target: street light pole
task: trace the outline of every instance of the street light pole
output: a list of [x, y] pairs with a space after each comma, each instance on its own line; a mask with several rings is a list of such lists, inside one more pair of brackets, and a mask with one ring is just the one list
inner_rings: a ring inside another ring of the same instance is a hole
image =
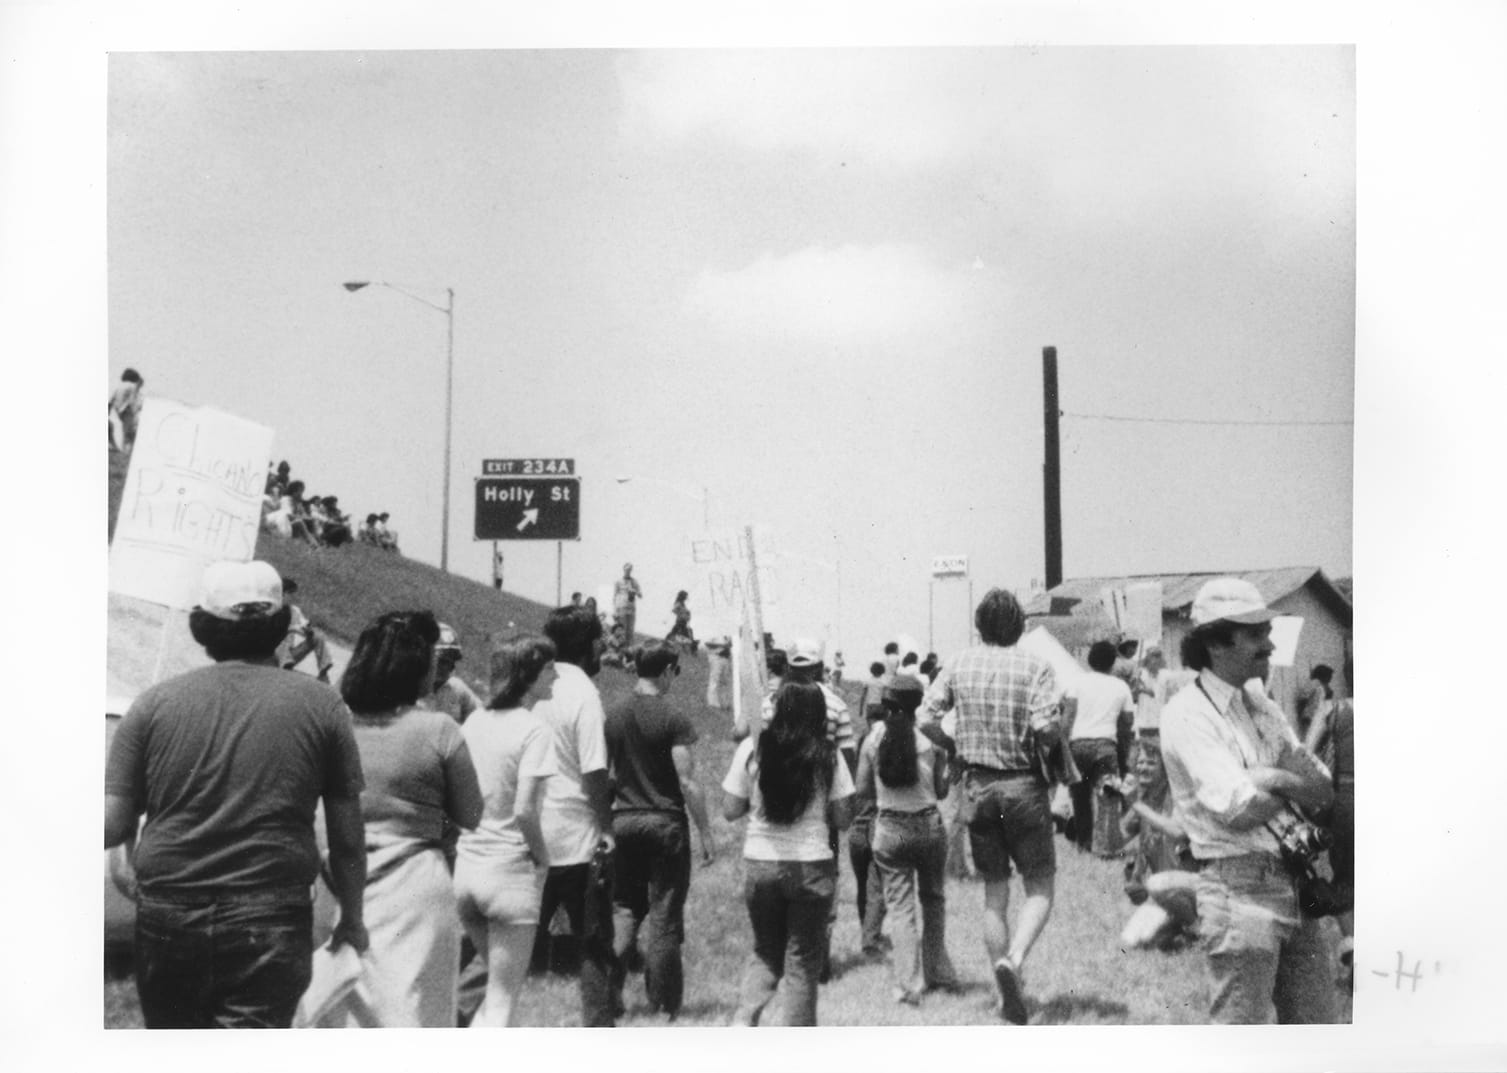
[[440, 559], [440, 569], [448, 574], [448, 555], [450, 512], [451, 459], [453, 400], [453, 366], [454, 288], [447, 288], [447, 305], [441, 306], [387, 281], [350, 281], [342, 284], [348, 292], [353, 293], [371, 285], [386, 287], [444, 314], [447, 320], [446, 376], [442, 500], [442, 529]]

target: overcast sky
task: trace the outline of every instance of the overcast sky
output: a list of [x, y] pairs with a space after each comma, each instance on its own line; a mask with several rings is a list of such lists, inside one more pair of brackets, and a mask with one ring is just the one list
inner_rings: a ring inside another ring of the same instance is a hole
[[[358, 516], [387, 509], [409, 555], [438, 561], [444, 394], [445, 317], [391, 290], [343, 291], [344, 280], [387, 280], [441, 305], [456, 290], [451, 566], [485, 578], [491, 546], [473, 542], [472, 487], [483, 457], [572, 456], [582, 477], [582, 541], [564, 548], [564, 590], [594, 591], [632, 559], [647, 593], [640, 620], [654, 629], [689, 576], [681, 549], [701, 524], [704, 487], [715, 525], [767, 524], [786, 559], [770, 620], [779, 635], [820, 632], [865, 662], [896, 631], [927, 641], [930, 558], [968, 554], [977, 598], [991, 584], [1023, 589], [1043, 575], [1041, 347], [1057, 346], [1067, 413], [1229, 425], [1063, 419], [1064, 568], [1067, 576], [1310, 565], [1350, 573], [1355, 254], [1354, 50], [1338, 46], [113, 54], [109, 71], [110, 377], [135, 366], [154, 395], [226, 409], [275, 427], [275, 457]], [[557, 555], [551, 542], [507, 545], [507, 587], [552, 602]], [[935, 644], [944, 650], [964, 640], [967, 587], [937, 586]]]

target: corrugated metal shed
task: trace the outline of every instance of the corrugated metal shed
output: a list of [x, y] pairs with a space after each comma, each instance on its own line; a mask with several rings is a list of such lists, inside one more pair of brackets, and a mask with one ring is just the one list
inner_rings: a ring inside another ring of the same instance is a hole
[[1027, 615], [1045, 615], [1051, 613], [1053, 600], [1097, 601], [1103, 590], [1136, 582], [1157, 581], [1163, 586], [1163, 613], [1181, 614], [1190, 606], [1200, 587], [1210, 578], [1228, 576], [1240, 577], [1254, 584], [1266, 602], [1272, 604], [1305, 586], [1312, 586], [1317, 596], [1331, 609], [1347, 629], [1351, 626], [1353, 610], [1351, 603], [1322, 570], [1314, 567], [1287, 567], [1270, 569], [1067, 579], [1053, 589], [1037, 595], [1026, 608]]

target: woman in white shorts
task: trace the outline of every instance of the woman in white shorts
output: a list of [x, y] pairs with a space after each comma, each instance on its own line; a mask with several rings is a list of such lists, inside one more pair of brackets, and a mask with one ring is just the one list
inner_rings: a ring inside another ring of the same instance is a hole
[[552, 735], [545, 723], [530, 710], [538, 701], [550, 699], [555, 675], [553, 644], [542, 636], [524, 635], [506, 642], [492, 656], [493, 699], [487, 709], [474, 713], [461, 729], [478, 774], [484, 801], [482, 819], [474, 831], [463, 833], [458, 842], [454, 886], [458, 910], [468, 936], [487, 961], [487, 983], [484, 1001], [471, 1022], [471, 1027], [506, 1027], [511, 1024], [514, 1005], [527, 972], [549, 863], [539, 820], [545, 780], [557, 770]]

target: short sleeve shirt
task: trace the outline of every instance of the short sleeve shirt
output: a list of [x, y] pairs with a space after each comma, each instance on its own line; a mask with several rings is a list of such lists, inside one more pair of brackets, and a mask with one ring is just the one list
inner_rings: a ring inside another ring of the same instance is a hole
[[1117, 722], [1121, 713], [1134, 713], [1131, 691], [1122, 679], [1117, 676], [1091, 671], [1081, 678], [1068, 694], [1077, 699], [1077, 713], [1074, 719], [1071, 740], [1104, 739], [1114, 740], [1117, 735]]
[[790, 825], [773, 824], [763, 816], [762, 796], [759, 789], [756, 739], [751, 737], [743, 740], [736, 749], [723, 784], [724, 792], [751, 802], [743, 855], [750, 860], [793, 861], [813, 862], [833, 859], [826, 817], [826, 803], [851, 796], [855, 792], [852, 777], [840, 756], [834, 758], [834, 767], [826, 795], [814, 794], [803, 813]]
[[392, 717], [379, 720], [355, 717], [355, 736], [361, 756], [366, 786], [361, 795], [362, 819], [368, 827], [378, 826], [411, 837], [439, 842], [447, 815], [453, 819], [478, 806], [479, 792], [476, 772], [459, 726], [443, 713], [419, 708], [407, 708]]
[[582, 786], [582, 775], [595, 771], [606, 771], [608, 763], [604, 730], [605, 716], [597, 688], [582, 669], [559, 661], [551, 699], [537, 704], [532, 711], [550, 727], [554, 738], [557, 775], [547, 781], [542, 825], [552, 867], [589, 862], [600, 838], [597, 820]]
[[939, 719], [948, 708], [956, 708], [956, 738], [959, 761], [1006, 771], [1025, 771], [1033, 767], [1033, 731], [1056, 724], [1060, 699], [1051, 665], [1044, 659], [1015, 646], [980, 645], [967, 649], [950, 660], [926, 694], [925, 717]]
[[474, 831], [463, 833], [458, 842], [458, 854], [463, 857], [486, 858], [527, 853], [527, 843], [515, 817], [516, 796], [521, 778], [545, 779], [547, 788], [556, 772], [553, 734], [548, 726], [533, 713], [523, 708], [502, 711], [484, 710], [475, 714], [460, 730], [468, 746], [481, 790], [483, 804], [482, 819]]
[[348, 709], [332, 687], [273, 665], [230, 660], [194, 670], [149, 688], [132, 705], [117, 729], [106, 764], [106, 793], [126, 798], [147, 815], [133, 862], [143, 891], [189, 894], [238, 893], [311, 886], [319, 871], [319, 859], [313, 827], [316, 807], [322, 797], [354, 798], [363, 790], [362, 767]]
[[605, 731], [608, 754], [615, 785], [613, 812], [644, 810], [683, 812], [684, 795], [671, 750], [676, 746], [690, 746], [698, 740], [697, 732], [686, 714], [675, 709], [665, 697], [636, 693], [615, 704], [606, 714]]

